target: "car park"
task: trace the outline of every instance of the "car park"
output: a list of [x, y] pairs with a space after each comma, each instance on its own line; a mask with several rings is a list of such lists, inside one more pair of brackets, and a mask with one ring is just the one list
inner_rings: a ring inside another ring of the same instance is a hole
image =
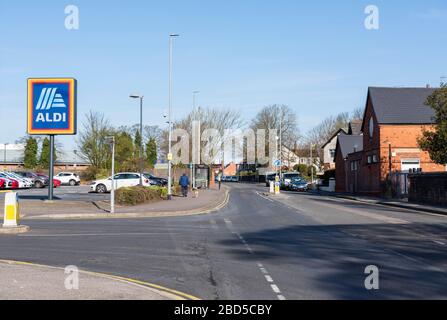
[[27, 178], [31, 180], [33, 182], [33, 186], [36, 188], [43, 188], [49, 185], [49, 179], [48, 177], [40, 176], [37, 174], [32, 172], [20, 171], [13, 172], [23, 178]]
[[58, 179], [61, 183], [62, 185], [66, 185], [73, 186], [80, 185], [80, 178], [77, 174], [69, 172], [59, 172], [54, 178]]
[[[129, 187], [136, 186], [140, 185], [140, 173], [119, 173], [114, 176], [114, 188], [117, 189], [125, 187]], [[112, 191], [112, 177], [107, 178], [109, 179], [97, 180], [92, 182], [90, 186], [90, 191], [98, 193], [106, 193]], [[143, 175], [143, 186], [151, 186], [149, 179]]]

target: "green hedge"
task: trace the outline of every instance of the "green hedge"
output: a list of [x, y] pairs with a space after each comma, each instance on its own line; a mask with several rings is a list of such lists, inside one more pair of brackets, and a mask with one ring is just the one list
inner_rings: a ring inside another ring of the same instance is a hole
[[152, 186], [154, 187], [145, 187], [137, 186], [133, 187], [121, 188], [116, 191], [116, 202], [121, 205], [135, 205], [144, 203], [151, 202], [159, 201], [167, 197], [167, 188], [158, 187]]

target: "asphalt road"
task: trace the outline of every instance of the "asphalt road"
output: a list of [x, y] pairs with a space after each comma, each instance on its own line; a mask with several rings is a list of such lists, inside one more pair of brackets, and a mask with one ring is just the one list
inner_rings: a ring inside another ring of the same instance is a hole
[[[1, 236], [0, 241], [0, 259], [18, 260], [63, 267], [73, 264], [83, 269], [130, 277], [158, 284], [206, 299], [380, 299], [447, 298], [447, 217], [419, 213], [398, 209], [306, 194], [284, 194], [279, 201], [261, 195], [267, 190], [261, 186], [234, 184], [232, 188], [230, 203], [217, 213], [201, 216], [174, 218], [157, 218], [134, 220], [53, 221], [28, 221], [33, 232], [18, 236]], [[365, 268], [368, 264], [378, 266], [380, 273], [380, 290], [365, 290]]]

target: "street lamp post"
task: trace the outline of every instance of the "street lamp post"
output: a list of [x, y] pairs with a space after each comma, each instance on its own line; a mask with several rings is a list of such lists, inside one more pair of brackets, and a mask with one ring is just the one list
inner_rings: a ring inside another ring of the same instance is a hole
[[282, 131], [283, 111], [281, 107], [280, 121], [279, 130], [279, 148], [280, 172], [280, 180], [282, 177], [282, 165], [283, 167], [282, 158]]
[[136, 94], [132, 94], [131, 96], [130, 94], [130, 98], [139, 99], [140, 101], [140, 136], [139, 157], [140, 177], [140, 186], [143, 186], [143, 173], [144, 169], [143, 162], [143, 102], [144, 96]]
[[[201, 163], [196, 163], [194, 162], [196, 161], [192, 161], [192, 185], [194, 190], [196, 187], [196, 165]], [[193, 91], [193, 112], [195, 120], [197, 121], [196, 114], [196, 108], [197, 94], [201, 93], [199, 92], [201, 91]], [[196, 143], [196, 141], [193, 141], [193, 143]], [[193, 160], [194, 160], [194, 156], [193, 155]], [[200, 143], [200, 142], [201, 141], [197, 142]], [[198, 161], [200, 160], [198, 159], [197, 159]]]
[[111, 172], [112, 170], [111, 181], [112, 186], [111, 189], [111, 208], [110, 212], [113, 214], [115, 211], [115, 181], [114, 177], [115, 173], [115, 137], [113, 136], [111, 136], [106, 138], [109, 144], [111, 145], [112, 149], [112, 165]]
[[169, 98], [168, 119], [169, 125], [168, 158], [168, 200], [172, 200], [172, 140], [172, 84], [172, 64], [173, 38], [180, 36], [177, 34], [171, 34], [169, 37]]
[[7, 156], [6, 158], [7, 146], [10, 144], [6, 143], [4, 145], [4, 163], [6, 166], [6, 162]]
[[314, 145], [312, 143], [310, 146], [310, 156], [311, 172], [311, 182], [313, 187], [314, 182], [313, 165], [314, 165], [313, 156], [313, 149]]

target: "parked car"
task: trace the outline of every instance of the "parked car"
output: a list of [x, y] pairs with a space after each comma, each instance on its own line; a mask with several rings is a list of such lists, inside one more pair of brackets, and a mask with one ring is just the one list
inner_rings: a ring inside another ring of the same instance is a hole
[[18, 181], [14, 180], [7, 176], [2, 173], [0, 173], [0, 178], [4, 180], [5, 180], [5, 188], [10, 189], [17, 189], [19, 188], [19, 184]]
[[10, 172], [2, 171], [4, 172], [0, 172], [3, 175], [0, 177], [4, 177], [17, 181], [18, 183], [18, 188], [23, 189], [27, 188], [31, 188], [33, 186], [32, 181], [25, 178], [22, 178], [19, 176]]
[[[115, 190], [124, 187], [129, 187], [136, 186], [140, 184], [140, 173], [117, 173], [114, 177]], [[111, 191], [112, 187], [112, 177], [106, 179], [93, 181], [90, 186], [90, 191], [98, 193], [106, 193]], [[149, 179], [143, 175], [143, 186], [151, 186]]]
[[290, 185], [293, 179], [295, 179], [302, 178], [300, 173], [296, 172], [291, 172], [287, 173], [283, 173], [281, 179], [281, 188], [287, 190], [290, 188]]
[[[61, 186], [62, 184], [60, 180], [55, 178], [53, 178], [53, 188], [57, 188]], [[41, 178], [46, 180], [49, 181], [49, 179], [49, 177], [47, 175], [39, 173], [36, 173], [37, 176], [41, 177]], [[49, 182], [48, 183], [46, 186], [49, 186]]]
[[73, 186], [80, 185], [80, 178], [77, 174], [68, 172], [61, 172], [54, 177], [59, 180], [60, 180], [63, 185], [68, 185]]
[[35, 188], [43, 188], [49, 185], [49, 179], [47, 176], [46, 178], [35, 173], [31, 172], [19, 171], [14, 172], [14, 173], [24, 178], [26, 178], [31, 179]]
[[53, 188], [57, 188], [60, 187], [62, 183], [61, 182], [61, 181], [57, 179], [53, 179]]
[[148, 179], [149, 179], [149, 184], [155, 186], [160, 186], [162, 187], [167, 186], [168, 182], [168, 180], [164, 178], [156, 177], [149, 173], [144, 173], [143, 176]]
[[6, 180], [5, 180], [1, 178], [0, 179], [0, 189], [2, 189], [6, 188]]
[[277, 174], [275, 173], [270, 173], [272, 174], [267, 174], [266, 177], [266, 187], [270, 187], [270, 182], [275, 182]]
[[239, 177], [237, 176], [227, 176], [225, 180], [225, 182], [239, 182]]
[[290, 184], [289, 189], [293, 191], [303, 192], [307, 192], [308, 190], [308, 183], [305, 179], [301, 178], [292, 179], [292, 180]]

